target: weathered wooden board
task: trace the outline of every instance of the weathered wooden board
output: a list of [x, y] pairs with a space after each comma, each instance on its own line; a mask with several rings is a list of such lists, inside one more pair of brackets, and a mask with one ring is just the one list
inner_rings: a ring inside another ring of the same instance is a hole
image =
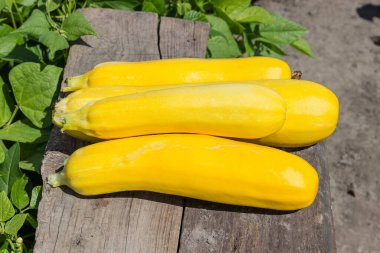
[[[48, 174], [62, 167], [64, 159], [76, 149], [86, 144], [64, 135], [54, 128], [48, 145], [42, 168], [42, 175], [44, 179], [44, 190], [38, 213], [38, 226], [36, 236], [35, 252], [166, 252], [176, 252], [177, 248], [183, 207], [183, 198], [173, 196], [141, 192], [112, 194], [93, 198], [82, 197], [65, 188], [59, 189], [51, 189], [46, 183], [46, 178]], [[63, 78], [84, 73], [98, 63], [117, 60], [134, 61], [160, 59], [160, 52], [158, 34], [158, 18], [156, 14], [100, 9], [87, 9], [83, 12], [99, 33], [99, 37], [85, 36], [81, 42], [71, 47], [68, 61]], [[165, 32], [159, 33], [167, 48], [171, 48], [175, 43], [175, 49], [168, 52], [164, 51], [165, 58], [182, 56], [193, 57], [204, 57], [207, 43], [208, 25], [204, 24], [196, 25], [192, 22], [180, 22], [185, 37], [173, 36], [175, 27], [171, 19], [167, 19], [160, 26]]]
[[320, 182], [318, 196], [314, 203], [308, 208], [294, 212], [285, 212], [245, 207], [234, 207], [227, 205], [217, 204], [191, 199], [186, 199], [179, 248], [179, 252], [195, 252], [199, 253], [208, 252], [268, 252], [272, 253], [279, 252], [335, 252], [335, 241], [333, 227], [329, 183], [329, 176], [324, 158], [325, 154], [324, 142], [311, 147], [295, 152], [308, 161], [318, 170]]
[[[76, 149], [87, 144], [60, 133], [58, 129], [54, 129], [49, 142], [41, 171], [44, 181], [44, 188], [38, 214], [38, 226], [36, 236], [35, 252], [197, 252], [335, 252], [335, 247], [330, 200], [328, 171], [324, 159], [324, 143], [296, 152], [310, 162], [317, 168], [320, 178], [320, 187], [317, 199], [311, 207], [297, 212], [278, 212], [245, 207], [237, 207], [160, 194], [141, 192], [110, 194], [97, 197], [85, 197], [77, 195], [67, 188], [52, 189], [46, 183], [46, 175], [62, 168], [64, 159]], [[169, 18], [162, 18], [159, 25], [157, 14], [101, 9], [87, 9], [83, 12], [99, 33], [99, 37], [85, 36], [82, 40], [71, 47], [68, 61], [63, 77], [81, 74], [100, 62], [120, 60], [137, 61], [163, 58], [186, 57], [205, 57], [209, 25]]]

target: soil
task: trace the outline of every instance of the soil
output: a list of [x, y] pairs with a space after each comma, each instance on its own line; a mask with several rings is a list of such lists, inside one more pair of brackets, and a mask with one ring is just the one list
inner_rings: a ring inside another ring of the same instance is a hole
[[327, 140], [328, 152], [327, 160], [330, 168], [332, 198], [337, 247], [338, 252], [352, 253], [363, 252], [380, 252], [380, 102], [380, 0], [336, 0], [332, 1], [314, 0], [262, 0], [257, 3], [270, 11], [300, 23], [308, 28], [310, 33], [306, 36], [318, 58], [312, 59], [294, 52], [292, 49], [288, 48], [289, 55], [286, 59], [294, 69], [301, 70], [303, 74], [302, 78], [324, 84], [336, 93], [340, 101], [340, 120], [336, 132]]

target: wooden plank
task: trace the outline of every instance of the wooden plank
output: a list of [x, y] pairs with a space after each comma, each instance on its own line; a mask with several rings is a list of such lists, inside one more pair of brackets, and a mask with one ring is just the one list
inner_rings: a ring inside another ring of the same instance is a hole
[[160, 34], [159, 38], [160, 40], [159, 45], [161, 54], [161, 58], [177, 58], [181, 57], [200, 58], [205, 58], [207, 46], [209, 27], [208, 23], [200, 22], [194, 22], [172, 18], [162, 17], [160, 23]]
[[179, 253], [190, 252], [262, 252], [336, 252], [331, 207], [329, 180], [329, 176], [325, 160], [325, 146], [323, 142], [308, 148], [294, 152], [309, 161], [318, 171], [320, 182], [319, 191], [315, 202], [308, 208], [294, 212], [284, 212], [245, 207], [237, 207], [200, 201], [192, 199], [186, 199], [180, 240]]
[[[41, 172], [44, 180], [43, 194], [38, 213], [38, 225], [36, 236], [35, 252], [162, 252], [176, 252], [177, 248], [182, 214], [182, 198], [165, 195], [139, 192], [135, 193], [122, 193], [105, 195], [97, 197], [85, 197], [77, 195], [67, 188], [51, 189], [46, 182], [47, 175], [61, 168], [63, 164], [64, 159], [76, 149], [86, 144], [62, 134], [55, 127], [49, 141]], [[81, 74], [89, 70], [95, 65], [102, 62], [119, 60], [138, 61], [160, 58], [158, 43], [158, 18], [156, 14], [103, 9], [87, 9], [83, 12], [99, 34], [98, 38], [91, 36], [84, 36], [82, 41], [71, 47], [68, 61], [64, 73], [64, 78], [75, 75]], [[182, 50], [187, 52], [185, 47], [172, 53], [170, 57], [182, 56]], [[201, 48], [193, 44], [198, 44], [202, 41], [193, 40], [187, 47]], [[168, 47], [176, 40], [164, 37]], [[189, 22], [184, 26], [194, 26], [194, 22]], [[190, 56], [203, 56], [204, 52], [200, 55], [186, 54]], [[169, 33], [171, 28], [165, 28]], [[203, 44], [204, 51], [207, 44]]]

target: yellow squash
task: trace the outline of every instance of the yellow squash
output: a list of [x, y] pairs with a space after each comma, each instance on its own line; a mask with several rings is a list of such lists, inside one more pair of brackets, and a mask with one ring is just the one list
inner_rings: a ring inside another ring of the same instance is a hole
[[[287, 105], [286, 120], [281, 130], [267, 137], [260, 139], [259, 142], [263, 144], [281, 147], [300, 147], [310, 145], [326, 138], [335, 130], [338, 121], [339, 111], [339, 103], [337, 98], [334, 93], [322, 85], [310, 81], [302, 80], [258, 80], [253, 82], [249, 82], [269, 87], [277, 91], [285, 100]], [[146, 86], [142, 87], [124, 86], [108, 86], [106, 87], [101, 87], [82, 89], [71, 94], [56, 105], [56, 111], [67, 112], [78, 110], [85, 106], [86, 104], [106, 98], [151, 90], [170, 88], [175, 86]], [[183, 84], [176, 86], [184, 86]]]
[[128, 138], [97, 143], [77, 150], [67, 160], [63, 171], [49, 176], [47, 181], [54, 187], [64, 185], [68, 186], [78, 193], [84, 195], [92, 195], [135, 190], [143, 190], [176, 195], [229, 204], [258, 207], [281, 210], [295, 210], [309, 206], [315, 198], [318, 188], [318, 175], [309, 163], [297, 156], [283, 151], [268, 147], [204, 135], [182, 134], [170, 134], [166, 135], [154, 135]]
[[89, 104], [81, 109], [73, 112], [60, 114], [56, 112], [53, 118], [54, 123], [61, 127], [63, 131], [80, 131], [85, 135], [103, 139], [110, 139], [150, 134], [169, 133], [195, 133], [251, 139], [267, 136], [279, 130], [285, 122], [286, 107], [282, 97], [272, 89], [254, 84], [216, 84], [212, 85], [192, 86], [177, 87], [108, 98]]
[[301, 147], [310, 145], [318, 142], [326, 138], [333, 133], [338, 123], [339, 111], [339, 102], [335, 94], [327, 88], [319, 84], [310, 81], [300, 80], [261, 80], [259, 83], [275, 90], [285, 99], [287, 107], [286, 120], [281, 130], [269, 136], [259, 139], [258, 143], [272, 146], [285, 147]]
[[124, 85], [139, 86], [162, 85], [170, 85], [182, 83], [197, 83], [222, 82], [268, 79], [291, 79], [291, 71], [289, 65], [285, 62], [279, 59], [264, 57], [247, 57], [249, 58], [227, 59], [189, 59], [191, 58], [158, 60], [139, 62], [111, 62], [100, 64], [90, 71], [80, 76], [68, 78], [66, 86], [63, 87], [62, 91], [74, 91], [82, 88], [112, 85]]

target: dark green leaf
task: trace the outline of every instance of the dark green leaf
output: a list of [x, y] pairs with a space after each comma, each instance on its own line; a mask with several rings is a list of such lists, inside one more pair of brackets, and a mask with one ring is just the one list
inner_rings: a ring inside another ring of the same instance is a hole
[[16, 214], [14, 217], [5, 224], [5, 233], [12, 235], [17, 235], [17, 232], [20, 230], [24, 223], [26, 219], [28, 214]]
[[37, 209], [39, 202], [41, 198], [41, 194], [42, 186], [37, 186], [33, 188], [31, 198], [30, 204], [30, 208], [35, 209]]
[[11, 195], [11, 199], [14, 205], [15, 206], [20, 210], [28, 206], [29, 202], [29, 197], [26, 191], [25, 192], [25, 187], [28, 182], [28, 180], [26, 176], [25, 175], [20, 178], [16, 180], [12, 186]]
[[310, 46], [307, 41], [301, 38], [295, 41], [291, 44], [292, 47], [305, 54], [309, 56], [314, 58], [315, 56]]
[[[51, 125], [51, 111], [50, 107], [53, 101], [54, 94], [55, 94], [62, 69], [52, 65], [47, 65], [42, 71], [40, 70], [41, 66], [35, 63], [22, 63], [13, 68], [10, 72], [9, 77], [16, 101], [24, 115], [37, 127], [47, 127]], [[33, 93], [33, 96], [29, 95]]]
[[23, 120], [19, 120], [10, 125], [0, 129], [0, 139], [24, 143], [38, 143], [45, 142], [49, 138], [50, 130], [48, 129], [41, 129], [34, 127], [28, 120], [24, 119]]
[[277, 46], [273, 44], [262, 42], [260, 42], [260, 55], [263, 56], [267, 56], [277, 58], [281, 58], [287, 54], [282, 50], [282, 49]]
[[13, 111], [14, 107], [13, 101], [8, 87], [4, 82], [2, 78], [0, 76], [0, 127], [7, 123], [11, 116]]
[[53, 57], [56, 51], [65, 49], [69, 47], [69, 45], [66, 39], [62, 36], [56, 32], [52, 31], [48, 31], [48, 32], [44, 34], [39, 37], [39, 42], [40, 42], [44, 45], [49, 48], [49, 54]]
[[221, 18], [227, 23], [230, 28], [232, 32], [232, 33], [237, 34], [242, 34], [245, 29], [244, 26], [243, 26], [237, 22], [233, 20], [222, 10], [218, 8], [215, 8], [215, 10], [216, 16]]
[[0, 194], [0, 222], [4, 222], [8, 220], [14, 216], [15, 212], [15, 211], [10, 200], [9, 200], [5, 191], [1, 191]]
[[37, 9], [35, 9], [32, 13], [31, 15], [17, 31], [18, 32], [24, 33], [32, 36], [38, 39], [39, 37], [48, 31], [51, 27], [49, 23], [45, 14], [41, 11]]
[[33, 228], [36, 229], [38, 224], [36, 219], [29, 213], [26, 219]]
[[243, 41], [246, 52], [246, 55], [250, 57], [255, 55], [252, 45], [252, 43], [250, 39], [248, 38], [246, 33], [244, 31], [243, 36]]
[[67, 33], [67, 39], [70, 41], [77, 40], [80, 36], [87, 35], [97, 35], [96, 31], [94, 29], [89, 22], [88, 22], [83, 14], [79, 12], [74, 12], [69, 15], [64, 21], [62, 25], [62, 29]]
[[283, 44], [289, 44], [301, 38], [303, 34], [307, 31], [304, 27], [294, 22], [278, 16], [272, 16], [272, 22], [269, 24], [263, 24], [259, 25], [259, 31], [260, 35], [276, 43]]
[[18, 166], [20, 157], [20, 147], [18, 143], [16, 143], [6, 152], [4, 161], [0, 166], [0, 191], [5, 191], [6, 193], [10, 193], [11, 187], [16, 180], [22, 176], [22, 174]]
[[108, 1], [93, 1], [90, 6], [94, 7], [109, 8], [116, 9], [133, 10], [138, 6], [142, 4], [137, 0], [120, 1], [116, 0], [114, 1], [110, 0]]
[[237, 57], [241, 55], [238, 45], [231, 32], [226, 22], [222, 19], [211, 15], [207, 15], [207, 20], [209, 21], [211, 28], [210, 33], [210, 37], [208, 43], [208, 48], [213, 58], [230, 58]]
[[266, 24], [271, 23], [272, 19], [272, 18], [271, 14], [264, 9], [260, 7], [256, 6], [251, 6], [253, 7], [245, 8], [241, 8], [241, 7], [233, 9], [231, 10], [229, 7], [230, 13], [229, 11], [229, 16], [234, 20], [241, 23], [262, 23]]
[[17, 60], [24, 62], [39, 62], [40, 60], [38, 56], [36, 55], [31, 51], [27, 49], [23, 46], [16, 45], [16, 47], [10, 53], [7, 57], [5, 57], [6, 59]]
[[167, 8], [165, 2], [165, 0], [144, 0], [142, 8], [143, 11], [149, 12], [153, 12], [157, 13], [162, 16], [165, 16], [167, 12]]
[[39, 144], [22, 144], [21, 149], [21, 160], [18, 166], [22, 169], [32, 171], [39, 173], [40, 173], [40, 169], [42, 162], [43, 157], [45, 150], [46, 143], [43, 143]]

